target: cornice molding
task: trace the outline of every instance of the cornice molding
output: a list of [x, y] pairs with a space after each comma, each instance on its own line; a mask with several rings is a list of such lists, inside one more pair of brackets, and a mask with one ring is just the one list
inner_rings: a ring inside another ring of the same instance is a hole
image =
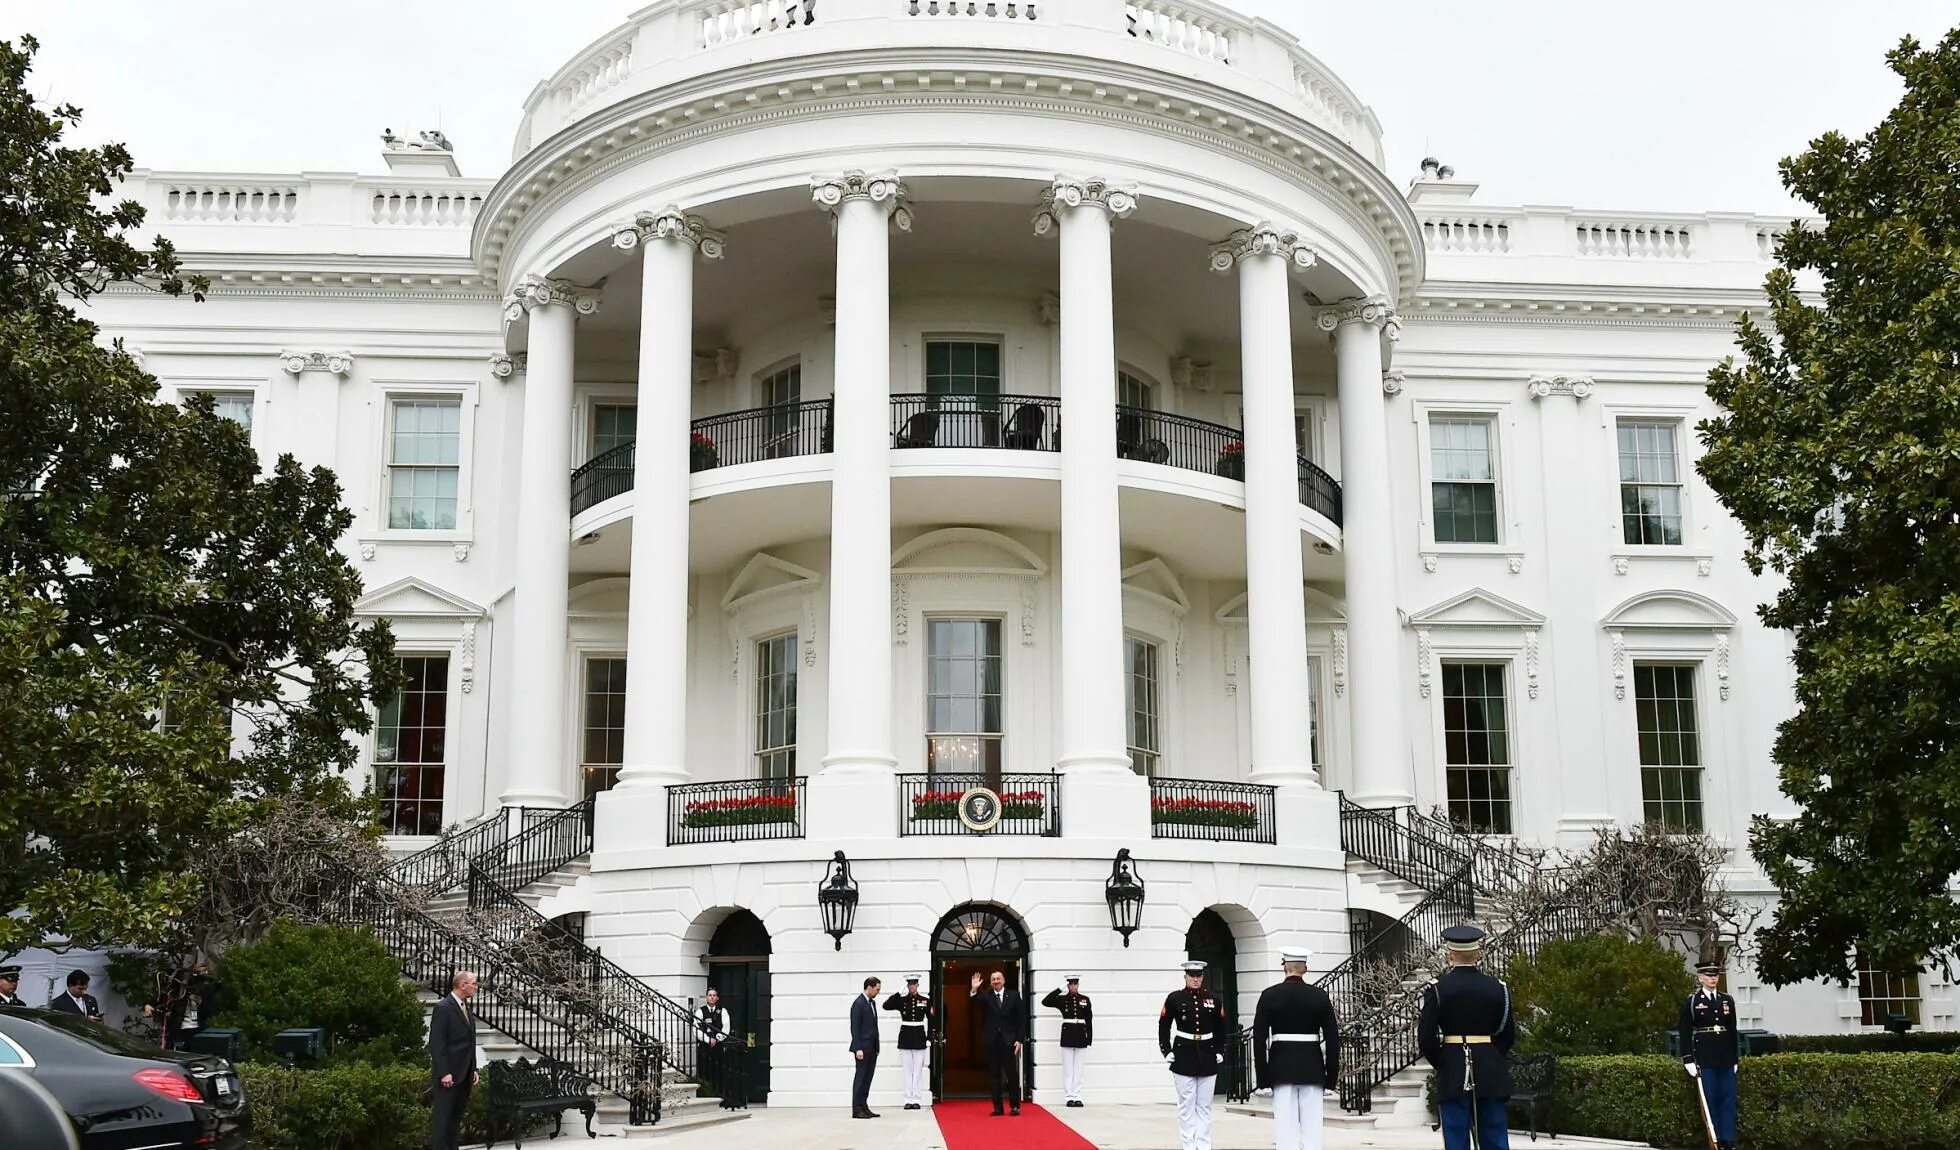
[[686, 244], [697, 249], [703, 259], [714, 261], [724, 258], [726, 246], [725, 234], [710, 228], [701, 217], [686, 214], [676, 205], [670, 205], [661, 211], [637, 213], [632, 220], [616, 225], [612, 238], [613, 247], [623, 251], [631, 251], [648, 241], [669, 240]]
[[288, 374], [297, 377], [308, 371], [326, 372], [341, 379], [346, 379], [353, 369], [354, 357], [348, 352], [282, 351], [280, 357], [282, 369]]
[[1049, 188], [1044, 190], [1041, 204], [1033, 218], [1033, 231], [1038, 236], [1046, 236], [1053, 231], [1066, 211], [1086, 206], [1101, 209], [1112, 223], [1135, 212], [1139, 205], [1138, 190], [1133, 184], [1112, 183], [1101, 177], [1079, 177], [1057, 175]]
[[1297, 232], [1282, 228], [1270, 222], [1262, 222], [1251, 227], [1237, 230], [1224, 241], [1211, 245], [1209, 260], [1211, 270], [1221, 275], [1229, 273], [1245, 260], [1257, 256], [1277, 256], [1285, 260], [1290, 268], [1301, 271], [1317, 263], [1317, 253], [1301, 240]]
[[530, 275], [519, 280], [504, 300], [504, 314], [507, 321], [516, 323], [538, 308], [555, 305], [570, 306], [579, 316], [590, 316], [597, 312], [600, 302], [598, 289], [583, 287], [566, 280]]
[[892, 222], [900, 231], [911, 232], [914, 216], [907, 202], [909, 195], [908, 189], [895, 171], [868, 173], [857, 168], [837, 174], [811, 176], [812, 202], [832, 216], [833, 226], [843, 203], [856, 200], [868, 201], [883, 208]]

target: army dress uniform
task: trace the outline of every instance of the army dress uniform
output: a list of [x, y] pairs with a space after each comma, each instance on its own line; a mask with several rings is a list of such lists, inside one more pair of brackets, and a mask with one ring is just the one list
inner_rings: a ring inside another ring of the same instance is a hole
[[930, 998], [917, 990], [922, 977], [916, 974], [906, 976], [906, 991], [888, 996], [882, 1008], [899, 1014], [899, 1031], [896, 1044], [900, 1055], [905, 1110], [922, 1109], [926, 1089], [926, 1071], [929, 1046], [934, 1034], [934, 1015]]
[[[1329, 996], [1320, 987], [1306, 983], [1302, 975], [1288, 974], [1282, 982], [1264, 989], [1256, 1007], [1252, 1043], [1257, 1085], [1272, 1091], [1276, 1150], [1320, 1150], [1323, 1144], [1323, 1091], [1338, 1083], [1339, 1035], [1337, 1018]], [[1303, 951], [1283, 952], [1282, 965], [1305, 965], [1310, 957]]]
[[1093, 1043], [1093, 1013], [1090, 999], [1079, 992], [1079, 976], [1070, 975], [1067, 979], [1067, 991], [1057, 988], [1044, 997], [1041, 1005], [1061, 1012], [1061, 1030], [1059, 1042], [1063, 1067], [1065, 1106], [1082, 1108], [1081, 1093], [1082, 1071], [1087, 1050]]
[[[1158, 1032], [1160, 1051], [1169, 1063], [1176, 1093], [1181, 1150], [1211, 1150], [1213, 1097], [1228, 1024], [1220, 998], [1211, 988], [1187, 986], [1168, 995], [1160, 1013]], [[1181, 965], [1188, 980], [1202, 978], [1207, 964], [1192, 960]]]
[[[1684, 1064], [1691, 1076], [1695, 1076], [1706, 1100], [1718, 1147], [1727, 1150], [1734, 1145], [1736, 1137], [1736, 1084], [1739, 1048], [1734, 998], [1705, 984], [1686, 999], [1682, 1007], [1679, 1024]], [[1718, 964], [1701, 964], [1696, 972], [1712, 980], [1722, 969]]]
[[[1506, 1106], [1511, 1090], [1507, 1057], [1517, 1037], [1507, 988], [1501, 981], [1475, 968], [1474, 957], [1482, 952], [1484, 932], [1473, 926], [1457, 926], [1442, 932], [1453, 961], [1444, 974], [1424, 991], [1417, 1036], [1423, 1056], [1436, 1071], [1436, 1094], [1446, 1150], [1509, 1150]], [[1470, 962], [1459, 964], [1457, 958], [1470, 958]]]

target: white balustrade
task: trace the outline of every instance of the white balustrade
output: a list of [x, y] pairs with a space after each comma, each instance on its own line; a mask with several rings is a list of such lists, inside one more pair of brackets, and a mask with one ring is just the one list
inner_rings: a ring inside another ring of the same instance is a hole
[[1359, 135], [1365, 135], [1367, 114], [1350, 99], [1345, 87], [1333, 81], [1316, 63], [1314, 67], [1295, 65], [1294, 77], [1296, 94], [1315, 112], [1320, 122], [1335, 129], [1342, 138], [1354, 143]]
[[1688, 259], [1691, 255], [1690, 228], [1685, 224], [1579, 220], [1575, 226], [1577, 252], [1583, 256], [1644, 259]]
[[385, 226], [456, 228], [467, 228], [471, 226], [484, 200], [481, 192], [387, 187], [374, 189], [370, 198], [369, 223]]
[[578, 61], [557, 88], [558, 94], [568, 108], [579, 106], [620, 83], [631, 71], [634, 35], [629, 33], [600, 46]]
[[1173, 3], [1166, 0], [1133, 0], [1125, 5], [1129, 35], [1199, 57], [1230, 64], [1237, 41], [1250, 32], [1249, 26], [1240, 21], [1228, 18], [1222, 10], [1186, 3]]
[[1451, 215], [1435, 216], [1423, 215], [1419, 220], [1426, 249], [1436, 252], [1465, 253], [1507, 253], [1511, 251], [1511, 225], [1509, 220], [1478, 215]]
[[1755, 233], [1759, 259], [1765, 262], [1773, 262], [1776, 257], [1776, 246], [1787, 229], [1769, 226], [1759, 226]]
[[173, 183], [166, 186], [161, 216], [167, 221], [241, 223], [290, 223], [296, 219], [299, 207], [298, 187], [287, 185], [228, 185]]
[[686, 25], [694, 29], [694, 43], [697, 48], [712, 48], [772, 32], [783, 31], [814, 23], [816, 6], [815, 0], [710, 0], [683, 7], [682, 17]]
[[1033, 21], [1038, 20], [1038, 6], [1035, 0], [899, 0], [905, 7], [906, 14], [914, 16], [961, 16]]

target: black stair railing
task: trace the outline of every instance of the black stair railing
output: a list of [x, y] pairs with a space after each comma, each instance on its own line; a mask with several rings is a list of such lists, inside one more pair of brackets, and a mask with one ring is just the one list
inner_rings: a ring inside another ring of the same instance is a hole
[[505, 809], [500, 808], [443, 836], [430, 847], [390, 864], [389, 873], [396, 881], [427, 898], [437, 897], [463, 884], [467, 877], [467, 865], [471, 860], [499, 847], [508, 836], [508, 817]]
[[1402, 880], [1431, 891], [1455, 879], [1474, 859], [1470, 851], [1411, 826], [1398, 815], [1404, 808], [1368, 809], [1340, 796], [1340, 830], [1343, 849], [1349, 855], [1369, 863]]
[[471, 858], [471, 864], [513, 889], [519, 889], [559, 870], [592, 850], [595, 797], [587, 797], [583, 802], [567, 808], [523, 808], [518, 811], [519, 832], [492, 844]]

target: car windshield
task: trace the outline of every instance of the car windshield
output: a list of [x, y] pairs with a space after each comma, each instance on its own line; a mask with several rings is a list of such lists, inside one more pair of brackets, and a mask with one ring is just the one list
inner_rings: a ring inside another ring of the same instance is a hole
[[45, 1012], [35, 1020], [52, 1029], [57, 1030], [109, 1053], [147, 1058], [156, 1058], [164, 1054], [154, 1042], [147, 1042], [82, 1017], [58, 1012]]

